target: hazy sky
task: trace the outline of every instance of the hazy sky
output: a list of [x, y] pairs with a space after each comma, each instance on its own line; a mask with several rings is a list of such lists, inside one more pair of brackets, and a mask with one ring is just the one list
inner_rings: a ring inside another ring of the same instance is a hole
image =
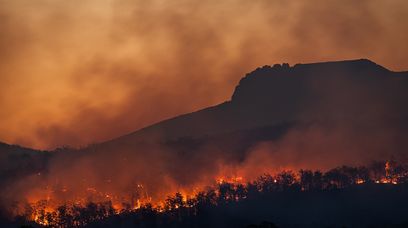
[[241, 77], [258, 66], [284, 62], [294, 63], [361, 58], [368, 58], [392, 70], [408, 70], [408, 1], [403, 0], [218, 0], [5, 0], [0, 0], [0, 141], [38, 148], [51, 148], [64, 145], [78, 146], [113, 138], [166, 118], [219, 103], [230, 98], [234, 87]]

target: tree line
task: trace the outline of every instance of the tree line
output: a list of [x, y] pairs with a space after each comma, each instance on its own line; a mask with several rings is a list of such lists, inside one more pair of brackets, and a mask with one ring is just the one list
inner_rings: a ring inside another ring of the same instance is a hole
[[[377, 162], [365, 167], [359, 167], [341, 166], [325, 172], [308, 170], [301, 170], [297, 172], [285, 171], [273, 175], [269, 174], [260, 175], [256, 180], [247, 183], [233, 182], [220, 182], [204, 191], [198, 193], [192, 197], [186, 197], [180, 193], [176, 193], [165, 200], [161, 206], [155, 206], [149, 203], [144, 204], [136, 209], [127, 208], [121, 211], [115, 210], [111, 202], [89, 202], [86, 206], [76, 205], [61, 205], [54, 211], [46, 212], [46, 202], [39, 202], [35, 207], [28, 206], [24, 215], [17, 218], [21, 223], [36, 226], [63, 227], [77, 227], [86, 226], [93, 227], [106, 226], [128, 222], [137, 227], [192, 227], [205, 227], [206, 223], [214, 216], [214, 212], [221, 208], [230, 208], [242, 202], [267, 198], [275, 194], [310, 192], [327, 192], [370, 185], [403, 185], [408, 183], [408, 167], [394, 162]], [[264, 223], [271, 227], [273, 223]], [[34, 224], [31, 220], [36, 220]]]

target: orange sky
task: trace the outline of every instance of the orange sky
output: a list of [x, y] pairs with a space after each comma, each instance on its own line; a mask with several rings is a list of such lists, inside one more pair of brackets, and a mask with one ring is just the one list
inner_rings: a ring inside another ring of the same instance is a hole
[[368, 58], [393, 70], [408, 70], [408, 0], [307, 0], [303, 1], [269, 0], [179, 0], [175, 1], [155, 0], [0, 0], [0, 141], [38, 148], [51, 148], [64, 145], [81, 146], [118, 136], [163, 119], [219, 103], [230, 98], [234, 87], [243, 75], [261, 65], [285, 62], [291, 63], [360, 58]]

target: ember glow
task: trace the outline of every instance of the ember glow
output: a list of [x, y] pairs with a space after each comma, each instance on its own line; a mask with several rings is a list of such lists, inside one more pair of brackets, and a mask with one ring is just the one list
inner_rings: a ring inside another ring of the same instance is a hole
[[[179, 209], [180, 207], [195, 208], [200, 195], [207, 194], [213, 190], [216, 198], [228, 201], [239, 201], [246, 198], [250, 188], [255, 186], [258, 192], [269, 191], [272, 186], [276, 190], [289, 187], [297, 188], [301, 191], [309, 191], [313, 189], [336, 189], [347, 188], [354, 185], [385, 184], [396, 185], [400, 183], [408, 183], [408, 166], [389, 161], [373, 163], [371, 167], [360, 167], [354, 168], [345, 166], [330, 170], [323, 174], [318, 171], [302, 170], [297, 173], [290, 171], [284, 171], [273, 174], [263, 174], [252, 180], [248, 180], [240, 176], [234, 176], [218, 177], [214, 182], [203, 187], [196, 187], [189, 189], [179, 189], [173, 192], [169, 191], [157, 198], [152, 198], [142, 184], [137, 184], [131, 192], [119, 194], [100, 191], [96, 188], [90, 187], [81, 192], [74, 192], [64, 187], [48, 187], [39, 195], [28, 195], [26, 203], [20, 203], [15, 215], [26, 216], [26, 218], [44, 226], [53, 225], [60, 219], [61, 213], [78, 213], [88, 207], [97, 207], [101, 215], [92, 219], [97, 220], [116, 214], [133, 212], [151, 206], [155, 211], [160, 212]], [[83, 225], [90, 221], [76, 221], [75, 225]], [[382, 163], [383, 169], [377, 169]], [[75, 195], [75, 199], [67, 197]], [[63, 198], [65, 193], [67, 198]]]
[[[179, 0], [175, 1], [153, 0], [0, 0], [0, 226], [78, 227], [95, 224], [103, 227], [105, 222], [114, 227], [118, 225], [116, 219], [138, 223], [142, 227], [151, 227], [150, 222], [163, 227], [234, 227], [257, 225], [261, 220], [274, 220], [284, 227], [298, 223], [287, 216], [297, 217], [300, 224], [309, 225], [321, 222], [322, 226], [336, 226], [343, 222], [341, 216], [350, 217], [347, 226], [371, 225], [372, 219], [347, 216], [342, 196], [367, 207], [365, 196], [393, 194], [394, 200], [382, 199], [382, 205], [373, 209], [372, 214], [381, 214], [376, 222], [394, 225], [394, 217], [408, 212], [408, 207], [395, 207], [396, 213], [379, 213], [390, 202], [399, 202], [408, 180], [408, 67], [408, 0], [303, 0], [296, 1], [274, 0]], [[336, 204], [327, 199], [332, 193], [343, 206], [325, 211], [326, 215], [316, 219], [307, 206], [320, 200], [316, 210]]]

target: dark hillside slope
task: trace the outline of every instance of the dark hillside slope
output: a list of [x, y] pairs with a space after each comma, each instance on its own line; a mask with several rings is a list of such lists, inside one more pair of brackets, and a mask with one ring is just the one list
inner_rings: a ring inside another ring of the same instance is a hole
[[299, 122], [308, 123], [317, 121], [321, 122], [335, 120], [374, 122], [382, 123], [396, 120], [398, 125], [406, 121], [408, 116], [408, 72], [392, 72], [368, 60], [362, 60], [306, 64], [299, 64], [289, 68], [288, 64], [261, 67], [243, 77], [235, 90], [230, 101], [192, 113], [179, 116], [145, 128], [125, 136], [113, 140], [108, 143], [134, 142], [141, 140], [165, 141], [185, 137], [199, 137], [219, 134], [285, 123]]
[[[351, 142], [352, 146], [362, 143], [358, 148], [363, 153], [377, 147], [365, 145], [374, 142], [381, 143], [382, 147], [391, 145], [392, 148], [381, 148], [380, 152], [397, 150], [405, 155], [408, 147], [405, 136], [408, 132], [408, 78], [408, 72], [393, 72], [368, 60], [362, 59], [346, 61], [305, 64], [298, 64], [291, 67], [287, 64], [261, 67], [248, 74], [240, 80], [230, 100], [218, 105], [163, 121], [134, 132], [103, 143], [92, 145], [78, 151], [83, 153], [67, 153], [59, 150], [60, 160], [75, 162], [78, 157], [99, 154], [108, 157], [122, 153], [133, 153], [143, 156], [154, 150], [173, 152], [177, 154], [199, 153], [211, 150], [218, 156], [222, 157], [224, 153], [237, 154], [239, 160], [243, 159], [247, 150], [260, 142], [280, 139], [293, 130], [303, 136], [303, 131], [316, 126], [330, 132], [341, 130], [341, 137], [335, 143]], [[20, 157], [11, 165], [3, 165], [3, 176], [19, 167], [28, 167], [31, 171], [44, 166], [47, 156], [41, 156], [33, 163], [32, 151], [14, 146], [2, 145], [0, 149], [3, 162], [8, 163], [10, 157]], [[27, 151], [23, 153], [12, 154], [8, 151]], [[333, 154], [340, 151], [329, 151]]]
[[11, 145], [3, 143], [0, 143], [0, 186], [7, 188], [7, 184], [12, 181], [14, 181], [22, 177], [43, 171], [47, 164], [47, 162], [51, 155], [49, 152], [36, 150], [31, 149], [22, 147], [15, 145]]
[[204, 171], [217, 170], [216, 162], [236, 163], [241, 164], [248, 160], [259, 159], [250, 156], [254, 152], [263, 151], [269, 153], [262, 160], [269, 161], [268, 166], [323, 169], [343, 165], [358, 165], [377, 160], [395, 159], [408, 162], [408, 72], [392, 72], [367, 59], [345, 61], [307, 64], [298, 64], [292, 67], [286, 64], [261, 67], [243, 77], [235, 90], [230, 101], [192, 113], [166, 120], [113, 140], [91, 146], [81, 151], [97, 163], [122, 167], [121, 158], [134, 160], [141, 170], [146, 170], [145, 164], [155, 164], [160, 167], [153, 169], [157, 174], [168, 173], [178, 180], [191, 179], [191, 176], [201, 175]]

